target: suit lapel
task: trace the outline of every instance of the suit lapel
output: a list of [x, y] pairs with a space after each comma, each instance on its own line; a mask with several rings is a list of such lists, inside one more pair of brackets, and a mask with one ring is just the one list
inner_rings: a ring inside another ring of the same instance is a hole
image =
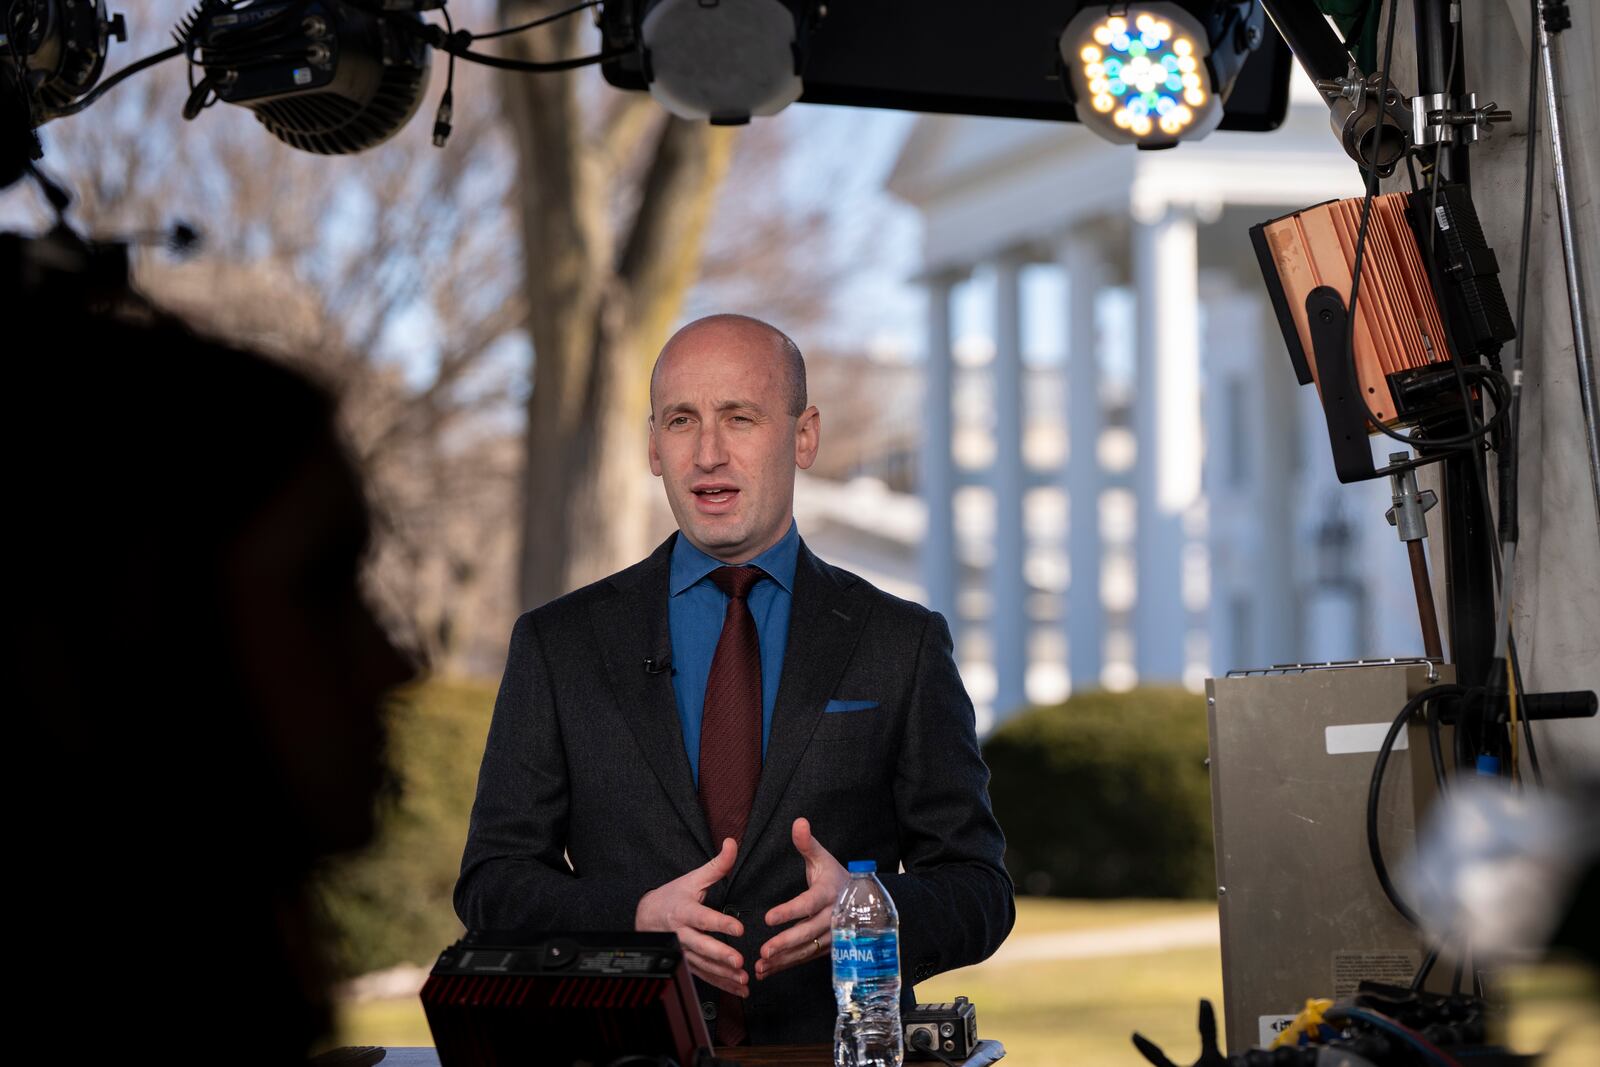
[[[755, 843], [771, 820], [820, 717], [848, 663], [866, 620], [868, 605], [859, 592], [835, 576], [840, 573], [824, 567], [802, 542], [797, 560], [787, 644], [762, 771], [743, 841]], [[736, 879], [752, 848], [742, 847], [727, 881]]]
[[647, 671], [645, 661], [660, 658], [671, 650], [668, 620], [668, 585], [673, 538], [669, 538], [651, 557], [612, 580], [617, 593], [596, 603], [591, 609], [596, 644], [605, 663], [621, 713], [651, 769], [674, 808], [708, 857], [714, 854], [708, 828], [698, 800], [679, 722], [671, 670]]

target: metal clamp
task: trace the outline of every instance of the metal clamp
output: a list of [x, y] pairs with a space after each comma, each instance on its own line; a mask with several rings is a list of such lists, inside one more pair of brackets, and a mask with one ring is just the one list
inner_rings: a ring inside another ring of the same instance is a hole
[[[1401, 542], [1419, 541], [1427, 537], [1425, 515], [1437, 505], [1438, 499], [1433, 489], [1418, 491], [1414, 467], [1390, 474], [1392, 505], [1385, 513], [1386, 522], [1397, 529]], [[1389, 455], [1391, 465], [1402, 463], [1410, 458], [1409, 453], [1401, 452]]]
[[1507, 109], [1499, 109], [1494, 102], [1478, 107], [1476, 93], [1465, 94], [1458, 109], [1456, 99], [1448, 93], [1435, 93], [1410, 98], [1410, 110], [1413, 146], [1454, 143], [1458, 136], [1463, 143], [1475, 144], [1494, 124], [1511, 120], [1513, 114]]
[[1376, 74], [1366, 76], [1352, 63], [1344, 77], [1318, 80], [1315, 85], [1329, 104], [1331, 125], [1345, 151], [1360, 164], [1374, 169], [1382, 176], [1389, 176], [1406, 153], [1408, 145], [1404, 124], [1411, 121], [1410, 105], [1393, 85]]

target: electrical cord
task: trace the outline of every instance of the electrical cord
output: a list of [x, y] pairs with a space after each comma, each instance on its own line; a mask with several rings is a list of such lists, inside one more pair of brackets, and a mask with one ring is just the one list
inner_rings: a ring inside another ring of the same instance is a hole
[[1408, 700], [1388, 731], [1378, 751], [1369, 787], [1366, 816], [1366, 825], [1369, 853], [1375, 874], [1386, 896], [1398, 912], [1413, 926], [1420, 926], [1419, 917], [1401, 897], [1390, 877], [1382, 852], [1378, 829], [1378, 816], [1384, 772], [1399, 734], [1413, 714], [1438, 697], [1463, 695], [1466, 691], [1465, 687], [1453, 683], [1431, 686]]
[[1390, 1018], [1361, 1008], [1336, 1005], [1324, 1012], [1324, 1019], [1333, 1022], [1357, 1022], [1399, 1038], [1415, 1051], [1420, 1052], [1425, 1060], [1440, 1067], [1461, 1067], [1460, 1063], [1417, 1032]]
[[[1538, 65], [1536, 54], [1530, 54], [1524, 187], [1524, 200], [1520, 232], [1516, 329], [1511, 378], [1511, 418], [1507, 432], [1510, 445], [1500, 453], [1498, 468], [1500, 483], [1500, 518], [1498, 530], [1502, 556], [1501, 571], [1510, 571], [1519, 535], [1518, 499], [1517, 492], [1520, 451], [1520, 405], [1522, 389], [1522, 369], [1529, 268], [1533, 187], [1536, 166]], [[1496, 653], [1503, 658], [1510, 634], [1509, 600], [1496, 629]], [[1538, 19], [1539, 0], [1531, 0], [1532, 17]]]
[[[1496, 391], [1495, 417], [1481, 425], [1466, 383], [1462, 360], [1458, 358], [1451, 361], [1464, 416], [1472, 433], [1487, 433], [1509, 417], [1509, 397]], [[1496, 529], [1482, 454], [1474, 448], [1466, 458], [1483, 508], [1486, 529]], [[1495, 629], [1499, 630], [1501, 617], [1508, 618], [1509, 592], [1506, 581], [1503, 543], [1500, 551], [1489, 554], [1493, 576], [1500, 595], [1500, 607], [1495, 616]], [[1443, 285], [1436, 259], [1437, 228], [1430, 224], [1428, 241], [1424, 247], [1425, 259], [1431, 289], [1437, 301], [1443, 306]], [[1429, 182], [1429, 219], [1436, 219], [1445, 155], [1443, 144], [1436, 146]], [[1461, 26], [1459, 9], [1452, 9], [1452, 28], [1449, 63], [1444, 83], [1447, 91], [1453, 85], [1461, 52]], [[1460, 353], [1450, 321], [1447, 316], [1443, 321], [1447, 342], [1453, 352]], [[1504, 455], [1516, 447], [1515, 439], [1502, 437], [1496, 446], [1498, 455]], [[1494, 678], [1490, 676], [1487, 680], [1492, 686]], [[1496, 653], [1501, 652], [1497, 642]]]
[[1517, 743], [1518, 723], [1517, 690], [1509, 661], [1505, 663], [1510, 728], [1509, 732], [1510, 750], [1511, 776], [1513, 782], [1520, 784]]
[[[1539, 64], [1537, 33], [1530, 41], [1526, 139], [1524, 169], [1524, 200], [1521, 224], [1515, 340], [1510, 375], [1510, 416], [1507, 432], [1509, 444], [1500, 472], [1501, 509], [1499, 526], [1503, 573], [1509, 574], [1519, 538], [1518, 480], [1520, 461], [1520, 413], [1534, 190], [1537, 161]], [[1504, 651], [1511, 674], [1511, 685], [1524, 692], [1514, 637], [1511, 630], [1508, 593], [1505, 598], [1500, 631], [1496, 637], [1496, 649]], [[1530, 768], [1537, 786], [1543, 784], [1530, 720], [1524, 715], [1521, 726]], [[1541, 0], [1530, 0], [1530, 26], [1535, 25], [1541, 14]]]
[[[452, 129], [453, 107], [453, 85], [456, 57], [452, 52], [448, 55], [446, 86], [436, 111], [434, 127], [432, 133], [432, 141], [435, 147], [441, 148], [445, 146]], [[447, 30], [454, 36], [453, 22], [446, 6], [441, 6], [440, 12], [445, 21]]]
[[[1524, 715], [1522, 720], [1525, 745], [1535, 784], [1542, 788], [1543, 780], [1530, 720]], [[1509, 661], [1512, 672], [1513, 683], [1519, 692], [1526, 693], [1514, 634], [1508, 634], [1508, 646], [1510, 653]]]
[[[519, 60], [473, 51], [471, 45], [474, 40], [500, 37], [534, 28], [598, 5], [600, 0], [587, 1], [516, 26], [479, 34], [456, 29], [445, 4], [438, 7], [446, 26], [399, 18], [391, 19], [390, 24], [436, 48], [447, 55], [447, 84], [435, 118], [434, 143], [441, 146], [450, 133], [453, 113], [453, 79], [455, 59], [501, 69], [538, 73], [563, 72], [597, 64], [627, 54], [628, 49], [609, 49], [592, 55], [542, 62]], [[195, 114], [214, 100], [205, 98], [199, 106], [194, 106], [197, 91], [205, 82], [196, 83], [193, 76], [198, 44], [192, 32], [199, 16], [213, 7], [219, 0], [203, 0], [195, 16], [178, 30], [179, 43], [176, 47], [131, 67], [103, 83], [95, 93], [52, 115], [72, 114], [88, 106], [102, 92], [121, 79], [154, 62], [180, 54], [188, 56], [191, 109]], [[257, 39], [251, 46], [260, 46]]]
[[[1536, 171], [1536, 129], [1539, 70], [1536, 39], [1530, 46], [1529, 65], [1528, 129], [1525, 154], [1524, 193], [1518, 278], [1518, 301], [1511, 378], [1499, 380], [1507, 394], [1496, 393], [1496, 417], [1482, 427], [1487, 430], [1504, 414], [1507, 428], [1497, 451], [1501, 476], [1499, 534], [1500, 552], [1490, 556], [1495, 578], [1502, 602], [1496, 617], [1495, 656], [1508, 662], [1509, 691], [1523, 691], [1520, 658], [1510, 623], [1510, 575], [1518, 534], [1517, 474], [1520, 454], [1520, 412], [1522, 355], [1525, 334], [1534, 178]], [[1481, 457], [1473, 456], [1472, 467], [1488, 528], [1496, 528]], [[1530, 720], [1521, 715], [1520, 729], [1535, 783], [1542, 787], [1543, 782]], [[1453, 24], [1450, 68], [1445, 82], [1452, 83], [1460, 51], [1460, 17]], [[1427, 249], [1430, 280], [1437, 294], [1440, 288], [1434, 253], [1436, 231], [1431, 229]], [[1430, 172], [1430, 208], [1436, 208], [1441, 168], [1437, 156]], [[1457, 375], [1469, 425], [1476, 425], [1475, 413], [1467, 399], [1465, 385]], [[1538, 18], [1540, 0], [1531, 0], [1531, 17]], [[1519, 728], [1515, 719], [1511, 725], [1513, 735]], [[1497, 677], [1486, 679], [1492, 687]]]
[[66, 105], [49, 111], [47, 117], [53, 119], [77, 114], [99, 99], [112, 88], [130, 76], [156, 64], [183, 54], [186, 48], [180, 44], [137, 61], [101, 81], [97, 86], [84, 96]]
[[599, 64], [611, 59], [619, 58], [630, 53], [631, 49], [622, 48], [610, 49], [592, 55], [556, 61], [544, 62], [521, 61], [439, 44], [439, 48], [464, 60], [500, 69], [538, 73], [550, 73], [566, 71]]
[[472, 34], [465, 30], [449, 32], [436, 24], [415, 22], [408, 20], [395, 20], [393, 24], [405, 32], [422, 38], [425, 42], [442, 51], [463, 60], [501, 69], [538, 73], [550, 73], [561, 72], [598, 64], [628, 54], [632, 49], [622, 48], [607, 49], [591, 55], [558, 60], [541, 62], [512, 59], [471, 50]]
[[[1523, 219], [1514, 358], [1511, 380], [1497, 379], [1506, 392], [1494, 387], [1497, 378], [1485, 378], [1495, 396], [1495, 415], [1488, 423], [1479, 425], [1463, 380], [1464, 368], [1459, 360], [1452, 361], [1465, 415], [1472, 430], [1467, 437], [1489, 434], [1504, 421], [1506, 428], [1498, 453], [1511, 473], [1501, 481], [1501, 551], [1490, 555], [1495, 579], [1501, 593], [1501, 610], [1497, 612], [1496, 654], [1508, 659], [1512, 684], [1521, 690], [1521, 665], [1509, 618], [1509, 564], [1515, 555], [1516, 471], [1520, 442], [1521, 353], [1525, 334], [1527, 279], [1535, 153], [1534, 118], [1537, 108], [1538, 62], [1531, 47], [1528, 112], [1530, 125], [1526, 152]], [[1469, 459], [1482, 503], [1487, 528], [1496, 528], [1480, 455]], [[1425, 171], [1429, 180], [1430, 216], [1435, 216], [1442, 169], [1442, 148]], [[1521, 728], [1535, 782], [1543, 785], [1530, 720], [1522, 717]], [[1453, 21], [1450, 64], [1446, 78], [1447, 86], [1453, 82], [1461, 51], [1459, 14]], [[1434, 253], [1437, 232], [1431, 225], [1427, 251], [1430, 284], [1437, 298], [1441, 289]], [[1392, 56], [1394, 13], [1391, 9], [1381, 76], [1386, 79]], [[1456, 733], [1457, 763], [1469, 763], [1472, 754], [1464, 749], [1464, 731], [1458, 726]], [[1375, 175], [1369, 173], [1367, 200], [1364, 204], [1363, 225], [1375, 186]], [[1418, 192], [1415, 172], [1407, 158], [1413, 193]], [[1444, 325], [1453, 352], [1456, 348], [1447, 318]], [[1531, 0], [1533, 17], [1538, 16], [1539, 0]], [[1357, 268], [1364, 250], [1358, 240]], [[1481, 750], [1483, 739], [1481, 732], [1474, 747]], [[1388, 109], [1386, 96], [1379, 106]], [[1508, 543], [1505, 536], [1508, 528], [1512, 537]]]
[[1436, 945], [1429, 950], [1415, 974], [1409, 988], [1413, 993], [1421, 990], [1440, 956], [1440, 946]]
[[[1351, 325], [1346, 331], [1345, 360], [1354, 370], [1356, 366], [1354, 347], [1355, 330], [1354, 325], [1358, 304], [1372, 204], [1377, 192], [1379, 178], [1375, 162], [1363, 162], [1359, 164], [1366, 173], [1366, 184], [1353, 259], [1351, 288], [1347, 303], [1347, 318]], [[1419, 450], [1438, 451], [1469, 447], [1492, 432], [1489, 426], [1483, 426], [1476, 433], [1438, 438], [1416, 437], [1400, 433], [1383, 424], [1372, 410], [1364, 395], [1358, 389], [1357, 394], [1370, 423], [1382, 434]], [[1386, 87], [1393, 54], [1394, 34], [1398, 4], [1391, 4], [1385, 35], [1384, 56], [1378, 72], [1378, 85]], [[1389, 104], [1387, 92], [1381, 90], [1380, 107], [1387, 118]], [[1378, 474], [1393, 473], [1402, 468], [1398, 466], [1381, 469]], [[1429, 457], [1423, 463], [1436, 461], [1439, 457]], [[1381, 142], [1383, 128], [1380, 123], [1378, 135]]]
[[1426, 718], [1428, 732], [1430, 756], [1433, 767], [1436, 786], [1441, 795], [1447, 792], [1448, 786], [1442, 752], [1440, 715], [1437, 708], [1431, 708]]
[[561, 19], [577, 13], [585, 9], [598, 6], [603, 0], [584, 0], [584, 1], [563, 10], [514, 26], [483, 33], [472, 34], [472, 40], [483, 40], [507, 36], [526, 31]]

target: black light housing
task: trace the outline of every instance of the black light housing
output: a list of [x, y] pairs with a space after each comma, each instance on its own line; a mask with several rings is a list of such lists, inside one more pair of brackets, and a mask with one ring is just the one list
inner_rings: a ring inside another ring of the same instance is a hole
[[191, 119], [213, 99], [250, 108], [274, 136], [293, 147], [320, 154], [349, 154], [371, 148], [397, 133], [420, 107], [429, 74], [429, 49], [420, 36], [399, 24], [400, 20], [421, 23], [417, 14], [378, 15], [341, 0], [245, 0], [241, 3], [204, 4], [185, 26], [205, 75], [195, 86], [183, 113]]
[[[1077, 106], [1064, 88], [1059, 44], [1063, 30], [1081, 9], [1107, 10], [1106, 0], [1008, 0], [1002, 13], [966, 0], [924, 0], [914, 5], [887, 3], [835, 3], [824, 6], [795, 1], [785, 4], [796, 18], [798, 71], [803, 83], [798, 102], [1076, 122]], [[1260, 39], [1256, 48], [1226, 49], [1237, 68], [1219, 73], [1218, 83], [1231, 81], [1218, 129], [1267, 132], [1280, 126], [1287, 114], [1293, 57], [1270, 23], [1258, 22]], [[650, 90], [652, 57], [644, 46], [641, 29], [653, 0], [607, 0], [600, 22], [605, 50], [619, 53], [602, 65], [607, 81], [619, 89]], [[1240, 8], [1239, 0], [1174, 0], [1175, 4], [1208, 26], [1219, 10]]]
[[0, 62], [16, 65], [13, 56], [24, 57], [25, 78], [37, 102], [47, 110], [63, 107], [91, 90], [103, 72], [110, 39], [127, 40], [123, 15], [109, 16], [105, 0], [81, 0], [75, 3], [62, 0], [8, 0], [0, 9]]
[[700, 0], [648, 0], [641, 6], [638, 27], [650, 93], [668, 110], [681, 118], [710, 120], [713, 124], [742, 124], [754, 116], [771, 116], [801, 96], [802, 43], [808, 3], [797, 9], [782, 0], [737, 0], [725, 4]]

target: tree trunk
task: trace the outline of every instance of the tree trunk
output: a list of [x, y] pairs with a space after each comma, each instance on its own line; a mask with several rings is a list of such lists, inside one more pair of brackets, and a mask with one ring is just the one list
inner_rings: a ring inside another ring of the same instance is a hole
[[[645, 444], [649, 366], [678, 313], [698, 263], [704, 230], [731, 155], [731, 131], [672, 119], [661, 124], [637, 197], [622, 188], [629, 172], [604, 134], [586, 134], [577, 74], [508, 74], [502, 85], [519, 152], [525, 285], [535, 355], [525, 437], [519, 586], [523, 607], [533, 607], [639, 559], [646, 547]], [[597, 44], [582, 19], [570, 19], [508, 39], [510, 53], [540, 60], [574, 55]], [[608, 212], [617, 203], [638, 203], [620, 240]], [[542, 7], [507, 3], [502, 14], [507, 23], [528, 19]], [[617, 123], [618, 131], [633, 131], [637, 123]]]

